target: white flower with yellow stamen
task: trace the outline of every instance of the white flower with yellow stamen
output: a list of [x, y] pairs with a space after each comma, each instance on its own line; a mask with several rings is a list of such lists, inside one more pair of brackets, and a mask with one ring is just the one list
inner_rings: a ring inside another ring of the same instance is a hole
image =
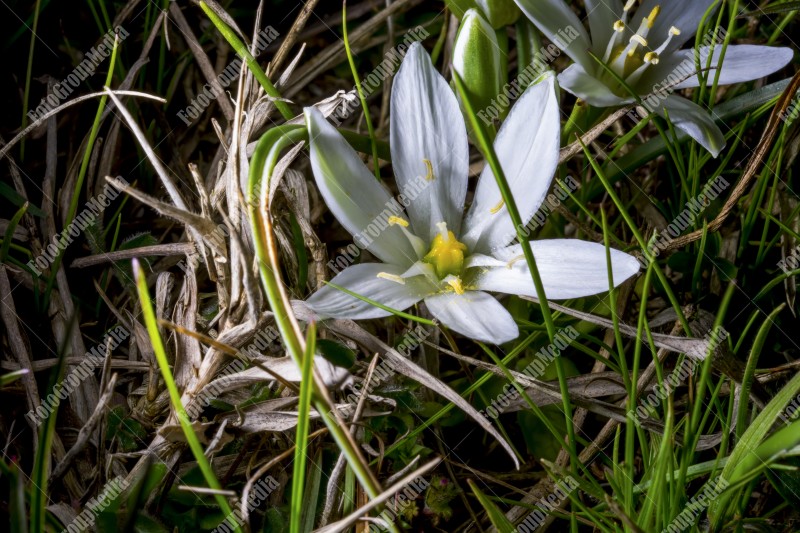
[[[384, 230], [365, 247], [382, 262], [351, 265], [335, 277], [332, 283], [388, 307], [403, 310], [423, 300], [434, 317], [449, 328], [473, 339], [499, 344], [517, 338], [519, 331], [510, 314], [489, 292], [537, 296], [520, 244], [508, 246], [516, 233], [491, 170], [487, 166], [479, 180], [472, 205], [464, 217], [468, 175], [468, 146], [466, 128], [455, 96], [420, 44], [411, 45], [392, 86], [390, 150], [400, 193], [414, 200], [407, 204], [407, 212], [387, 217]], [[499, 130], [494, 146], [525, 224], [536, 213], [548, 191], [558, 163], [560, 126], [554, 76], [550, 75], [524, 92]], [[305, 110], [309, 133], [312, 169], [321, 194], [337, 220], [353, 235], [362, 235], [365, 228], [374, 223], [392, 200], [390, 193], [369, 171], [338, 131], [313, 107]], [[603, 245], [570, 239], [534, 241], [531, 245], [548, 299], [570, 299], [608, 291], [606, 251]], [[327, 285], [316, 292], [306, 302], [320, 317], [367, 319], [389, 316], [389, 312]], [[638, 271], [639, 264], [633, 256], [611, 249], [614, 285], [620, 284]], [[423, 176], [425, 185], [421, 195], [412, 190]]]
[[[645, 102], [649, 110], [665, 116], [665, 110], [676, 127], [684, 131], [716, 157], [725, 146], [724, 135], [706, 110], [687, 99], [671, 93], [675, 90], [699, 86], [694, 49], [679, 49], [696, 34], [701, 18], [716, 0], [644, 0], [639, 8], [635, 10], [636, 0], [629, 0], [623, 5], [622, 0], [585, 0], [591, 37], [575, 14], [563, 0], [515, 0], [521, 9], [543, 34], [555, 42], [564, 42], [558, 35], [568, 28], [576, 37], [563, 49], [575, 62], [558, 76], [559, 86], [596, 107], [613, 107], [636, 102], [624, 86], [590, 55], [589, 51], [604, 63], [641, 97], [657, 93], [658, 99], [649, 98]], [[719, 72], [719, 85], [750, 81], [769, 75], [788, 64], [793, 56], [793, 49], [751, 45], [729, 45], [722, 61], [722, 44], [707, 43], [698, 49], [701, 68], [708, 66], [713, 70], [705, 72], [709, 84]]]

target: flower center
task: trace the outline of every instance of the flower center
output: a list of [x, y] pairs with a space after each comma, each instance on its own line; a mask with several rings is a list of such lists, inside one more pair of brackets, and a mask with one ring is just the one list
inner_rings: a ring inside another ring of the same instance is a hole
[[457, 240], [453, 232], [448, 230], [445, 222], [441, 222], [436, 225], [440, 231], [434, 238], [430, 251], [424, 256], [423, 261], [432, 265], [434, 268], [438, 277], [442, 279], [449, 275], [458, 276], [463, 269], [465, 253], [467, 249], [466, 245]]
[[654, 50], [649, 47], [648, 35], [661, 11], [660, 5], [656, 5], [651, 11], [648, 16], [643, 18], [636, 32], [629, 38], [627, 44], [623, 41], [629, 13], [635, 5], [635, 0], [628, 0], [624, 7], [622, 18], [613, 24], [614, 32], [609, 43], [603, 60], [615, 72], [629, 84], [635, 83], [649, 66], [658, 64], [660, 55], [667, 47], [673, 37], [681, 33], [679, 29], [673, 26], [669, 29], [668, 34], [664, 42]]

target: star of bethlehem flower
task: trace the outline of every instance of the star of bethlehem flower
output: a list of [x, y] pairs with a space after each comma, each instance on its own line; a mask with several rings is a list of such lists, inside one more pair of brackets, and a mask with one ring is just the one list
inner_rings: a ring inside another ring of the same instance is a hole
[[569, 28], [578, 35], [563, 49], [575, 63], [563, 71], [558, 78], [560, 86], [593, 106], [610, 107], [636, 102], [618, 80], [592, 58], [589, 51], [602, 61], [642, 98], [649, 96], [644, 102], [649, 111], [664, 116], [666, 110], [672, 122], [716, 157], [725, 146], [724, 135], [706, 110], [687, 99], [672, 93], [676, 90], [700, 86], [701, 81], [697, 75], [696, 58], [702, 68], [711, 67], [704, 72], [709, 84], [719, 74], [719, 86], [758, 79], [779, 70], [792, 60], [792, 49], [750, 45], [731, 45], [726, 48], [723, 61], [721, 43], [707, 42], [698, 49], [699, 57], [695, 57], [695, 49], [681, 49], [695, 34], [702, 17], [716, 0], [646, 0], [636, 9], [636, 0], [597, 0], [585, 0], [591, 37], [577, 17], [564, 0], [515, 0], [520, 8], [545, 36], [554, 41], [559, 31]]
[[[321, 194], [334, 216], [355, 237], [371, 224], [387, 228], [370, 242], [358, 242], [382, 262], [351, 265], [332, 279], [332, 283], [388, 307], [401, 311], [423, 300], [431, 314], [444, 325], [470, 338], [497, 344], [515, 339], [520, 333], [511, 315], [489, 292], [537, 296], [520, 244], [509, 245], [517, 235], [489, 166], [480, 175], [471, 208], [463, 215], [468, 183], [468, 145], [466, 128], [455, 94], [434, 67], [422, 45], [411, 45], [394, 81], [392, 90], [390, 143], [393, 166], [400, 193], [414, 200], [381, 222], [381, 214], [393, 200], [388, 190], [374, 177], [341, 135], [314, 107], [304, 110], [309, 132], [312, 169]], [[558, 163], [560, 126], [554, 76], [550, 75], [522, 93], [497, 135], [494, 146], [525, 224], [530, 220], [545, 199]], [[605, 246], [574, 239], [535, 240], [531, 245], [548, 299], [571, 299], [604, 292], [609, 288]], [[370, 319], [388, 316], [389, 312], [327, 285], [308, 298], [307, 305], [321, 317]], [[611, 249], [611, 262], [615, 287], [637, 272], [640, 264], [631, 255]]]

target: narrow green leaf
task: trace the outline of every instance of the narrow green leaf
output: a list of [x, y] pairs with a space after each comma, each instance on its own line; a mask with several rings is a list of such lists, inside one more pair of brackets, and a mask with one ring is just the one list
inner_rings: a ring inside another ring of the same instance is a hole
[[217, 28], [223, 36], [234, 49], [240, 58], [244, 59], [249, 69], [266, 93], [268, 95], [276, 99], [274, 102], [276, 107], [285, 120], [290, 120], [294, 116], [286, 102], [280, 100], [281, 96], [244, 43], [239, 38], [236, 34], [205, 2], [201, 1], [199, 4], [208, 17]]
[[359, 97], [368, 131], [372, 150], [374, 172], [377, 179], [380, 179], [380, 173], [378, 157], [378, 153], [375, 134], [369, 110], [352, 53], [350, 47], [347, 28], [346, 7], [346, 0], [342, 5], [342, 28], [344, 45], [347, 58]]
[[290, 533], [300, 533], [304, 515], [308, 515], [308, 510], [304, 503], [304, 487], [306, 471], [306, 461], [308, 445], [309, 421], [311, 400], [313, 388], [313, 379], [312, 374], [316, 340], [316, 324], [312, 322], [308, 325], [306, 344], [306, 348], [302, 362], [300, 392], [298, 403], [298, 421], [296, 432], [291, 501], [291, 510]]
[[[753, 453], [767, 438], [768, 433], [781, 414], [789, 404], [800, 392], [800, 373], [794, 376], [775, 396], [748, 427], [739, 440], [730, 455], [721, 475], [726, 481], [732, 485], [747, 475], [752, 468], [763, 460], [761, 455]], [[728, 518], [728, 508], [738, 492], [726, 491], [709, 506], [708, 513], [714, 529], [718, 530]], [[788, 434], [794, 441], [796, 446], [800, 438], [800, 434], [795, 423], [779, 431], [776, 435], [780, 435], [777, 440], [770, 443], [783, 442]], [[785, 441], [787, 447], [790, 441]]]
[[[134, 258], [133, 267], [139, 299], [145, 324], [160, 371], [167, 388], [174, 411], [190, 448], [209, 488], [220, 490], [222, 489], [207, 458], [181, 400], [181, 395], [174, 380], [165, 349], [158, 328], [158, 324], [149, 294], [145, 275], [138, 262]], [[217, 502], [227, 521], [235, 531], [242, 531], [237, 521], [232, 515], [232, 510], [224, 496], [216, 493], [214, 497]]]
[[[258, 260], [258, 265], [261, 278], [270, 306], [274, 313], [278, 329], [291, 357], [301, 368], [304, 355], [303, 340], [296, 335], [292, 318], [292, 312], [284, 298], [282, 284], [277, 271], [276, 258], [272, 257], [267, 248], [272, 237], [271, 233], [269, 215], [261, 211], [269, 186], [269, 180], [283, 150], [292, 144], [308, 138], [308, 131], [302, 127], [285, 125], [273, 128], [264, 133], [258, 142], [250, 162], [248, 181], [248, 213], [252, 228], [254, 246]], [[332, 407], [323, 398], [320, 392], [315, 389], [312, 399], [315, 408], [322, 418], [364, 489], [370, 497], [375, 498], [381, 493], [381, 488], [362, 456], [350, 434], [331, 413]], [[398, 531], [392, 524], [391, 531]]]
[[785, 308], [786, 304], [782, 303], [771, 312], [763, 323], [757, 334], [752, 346], [741, 384], [740, 398], [736, 420], [736, 435], [741, 436], [747, 426], [748, 416], [751, 410], [752, 404], [749, 400], [752, 384], [754, 379], [758, 361], [767, 339], [769, 333], [775, 324], [775, 320], [778, 314]]
[[[64, 228], [68, 227], [74, 220], [77, 212], [78, 204], [94, 146], [99, 130], [103, 113], [109, 96], [105, 93], [100, 99], [83, 155], [81, 163], [66, 217], [64, 221]], [[63, 250], [58, 252], [51, 268], [47, 282], [44, 297], [45, 306], [49, 300], [50, 294], [63, 258]], [[113, 72], [116, 62], [119, 44], [119, 36], [115, 36], [108, 70], [104, 85], [110, 88], [113, 77]], [[62, 241], [63, 246], [66, 247], [66, 236]]]

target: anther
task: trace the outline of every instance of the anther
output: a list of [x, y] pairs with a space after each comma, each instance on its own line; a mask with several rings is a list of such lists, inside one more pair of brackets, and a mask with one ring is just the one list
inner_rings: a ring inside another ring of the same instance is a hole
[[398, 225], [405, 228], [409, 227], [409, 222], [402, 218], [397, 216], [392, 216], [388, 217], [387, 222], [391, 225]]
[[506, 263], [506, 268], [510, 270], [514, 265], [514, 264], [523, 259], [524, 259], [524, 254], [519, 254], [521, 255], [516, 256]]
[[378, 278], [384, 279], [390, 281], [403, 285], [405, 285], [405, 279], [400, 276], [392, 274], [385, 272], [381, 272], [376, 275], [377, 279]]
[[636, 54], [637, 45], [639, 45], [646, 48], [648, 44], [645, 38], [638, 34], [633, 34], [630, 39], [627, 54], [628, 57], [632, 57]]
[[679, 36], [681, 33], [680, 29], [672, 25], [669, 30], [667, 39], [654, 51], [660, 55], [667, 47], [673, 38], [675, 36]]
[[648, 44], [647, 40], [642, 36], [638, 34], [633, 34], [635, 35], [632, 35], [629, 41], [631, 44], [635, 42], [644, 47], [646, 47]]
[[653, 25], [661, 10], [660, 5], [656, 5], [651, 11], [646, 20], [647, 20], [648, 24], [648, 27], [652, 28]]
[[426, 181], [433, 181], [435, 178], [432, 163], [429, 159], [423, 159], [424, 164], [426, 165], [427, 173], [425, 177]]

